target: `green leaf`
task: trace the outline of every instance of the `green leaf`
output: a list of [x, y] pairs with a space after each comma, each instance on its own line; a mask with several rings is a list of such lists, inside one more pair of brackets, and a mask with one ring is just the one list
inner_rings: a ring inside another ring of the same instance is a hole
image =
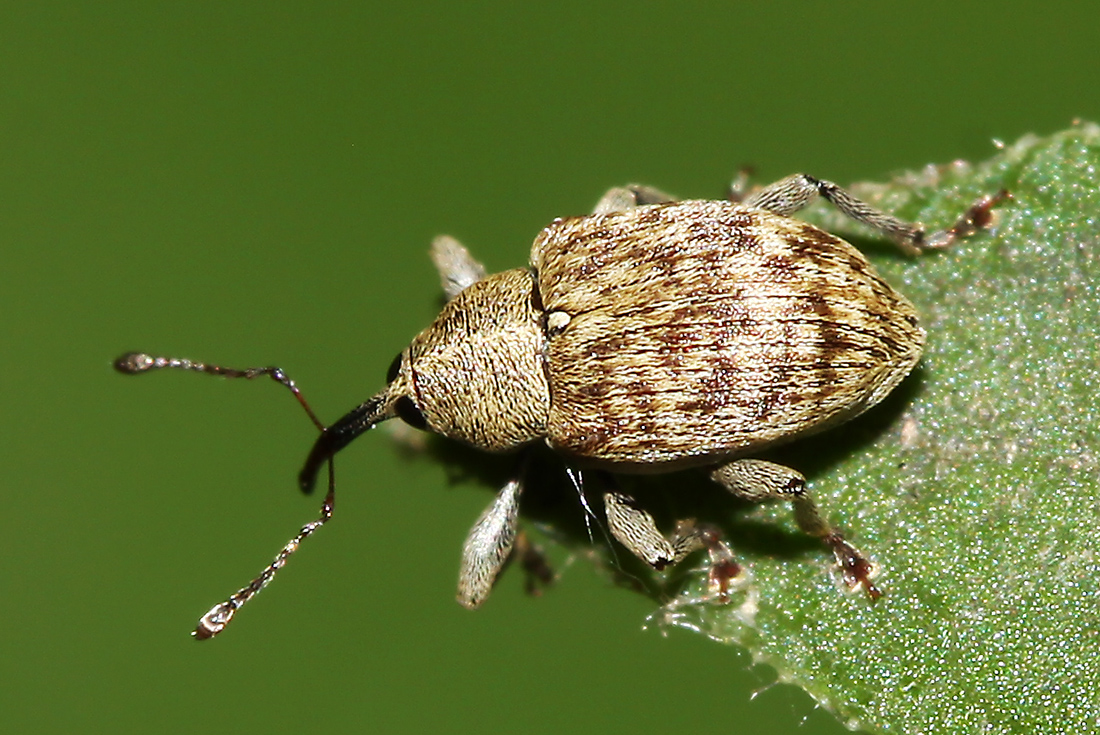
[[[786, 448], [781, 460], [805, 472], [826, 514], [882, 568], [877, 582], [886, 594], [878, 603], [842, 587], [826, 551], [800, 542], [788, 507], [741, 508], [730, 523], [732, 546], [750, 574], [730, 605], [699, 603], [705, 579], [695, 571], [684, 593], [654, 614], [654, 623], [693, 629], [720, 642], [746, 647], [756, 660], [774, 667], [781, 681], [796, 683], [850, 727], [885, 733], [1040, 733], [1096, 731], [1100, 724], [1100, 521], [1097, 440], [1100, 427], [1100, 127], [1085, 123], [1048, 138], [1027, 137], [980, 165], [955, 163], [852, 189], [882, 208], [936, 227], [949, 225], [974, 199], [1006, 187], [1014, 199], [1000, 205], [992, 228], [959, 243], [951, 251], [906, 259], [819, 206], [807, 217], [867, 248], [883, 276], [916, 303], [928, 332], [928, 346], [920, 367], [885, 405], [822, 437]], [[780, 542], [758, 539], [771, 528], [784, 529]]]

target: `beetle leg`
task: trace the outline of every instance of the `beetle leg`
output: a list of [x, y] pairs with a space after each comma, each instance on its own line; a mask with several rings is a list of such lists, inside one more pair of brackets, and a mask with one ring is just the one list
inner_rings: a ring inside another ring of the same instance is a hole
[[753, 502], [764, 502], [772, 500], [785, 500], [791, 502], [797, 525], [807, 534], [820, 538], [831, 548], [847, 582], [852, 586], [862, 585], [872, 599], [882, 596], [871, 580], [872, 564], [823, 518], [816, 503], [807, 488], [804, 476], [793, 469], [768, 461], [752, 459], [741, 459], [719, 466], [711, 472], [711, 478], [739, 498]]
[[460, 242], [448, 235], [440, 235], [433, 239], [430, 252], [431, 258], [440, 276], [441, 284], [447, 299], [451, 300], [460, 292], [473, 283], [483, 279], [487, 272], [484, 266], [474, 258]]
[[529, 596], [537, 597], [541, 595], [542, 588], [551, 585], [555, 578], [554, 572], [543, 550], [531, 540], [526, 532], [522, 529], [517, 532], [513, 551], [513, 555], [520, 563], [525, 574], [525, 591]]
[[523, 489], [520, 479], [513, 479], [504, 486], [470, 531], [463, 548], [458, 587], [457, 601], [468, 609], [475, 609], [487, 598], [497, 577], [509, 558], [517, 536], [519, 497]]
[[602, 196], [594, 209], [593, 214], [599, 215], [628, 210], [639, 206], [676, 201], [676, 198], [656, 188], [637, 184], [629, 184], [624, 187], [616, 187], [611, 189]]
[[740, 573], [740, 569], [716, 528], [704, 525], [699, 525], [692, 519], [678, 521], [671, 538], [666, 538], [657, 528], [651, 515], [639, 507], [633, 498], [620, 492], [608, 492], [603, 495], [608, 523], [612, 535], [633, 554], [658, 570], [676, 563], [695, 550], [706, 548], [710, 557], [710, 586], [712, 593], [723, 599], [727, 596], [730, 581]]
[[751, 178], [754, 172], [754, 167], [749, 165], [743, 165], [738, 171], [727, 187], [727, 199], [732, 202], [739, 203], [744, 202], [749, 195], [751, 189], [750, 184]]
[[951, 228], [927, 234], [923, 226], [905, 221], [877, 209], [857, 198], [834, 183], [802, 174], [795, 174], [761, 189], [745, 199], [744, 204], [757, 207], [782, 215], [790, 215], [807, 206], [818, 196], [823, 197], [847, 217], [878, 230], [893, 240], [905, 252], [914, 254], [926, 249], [938, 249], [950, 247], [957, 238], [966, 236], [988, 224], [992, 207], [1009, 196], [1006, 191], [981, 198], [970, 207]]

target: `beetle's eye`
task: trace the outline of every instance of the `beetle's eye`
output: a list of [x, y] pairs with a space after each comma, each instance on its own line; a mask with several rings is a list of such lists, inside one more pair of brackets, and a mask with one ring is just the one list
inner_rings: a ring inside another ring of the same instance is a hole
[[402, 396], [394, 403], [394, 408], [398, 417], [411, 427], [422, 430], [427, 429], [427, 423], [421, 411], [415, 404], [409, 396]]
[[402, 353], [398, 353], [391, 363], [387, 371], [386, 382], [391, 383], [398, 376], [402, 362]]

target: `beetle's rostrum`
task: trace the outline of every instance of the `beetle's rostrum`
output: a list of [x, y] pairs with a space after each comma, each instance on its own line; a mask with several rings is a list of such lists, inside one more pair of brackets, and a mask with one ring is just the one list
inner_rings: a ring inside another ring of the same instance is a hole
[[[405, 348], [391, 366], [386, 387], [320, 433], [299, 476], [301, 489], [310, 492], [322, 465], [329, 464], [329, 489], [319, 518], [301, 530], [257, 579], [203, 616], [195, 636], [206, 639], [223, 630], [237, 609], [266, 585], [302, 540], [331, 517], [334, 492], [333, 455], [380, 422], [394, 417], [489, 452], [508, 452], [544, 441], [572, 467], [620, 473], [658, 473], [703, 466], [715, 482], [743, 500], [790, 500], [799, 528], [830, 546], [847, 582], [878, 598], [870, 562], [824, 519], [798, 471], [753, 456], [773, 446], [827, 429], [855, 417], [887, 396], [919, 361], [925, 339], [913, 306], [878, 276], [861, 253], [845, 241], [789, 216], [820, 194], [848, 216], [883, 232], [908, 252], [943, 247], [985, 225], [1004, 192], [979, 200], [951, 228], [926, 236], [922, 228], [876, 210], [831, 183], [796, 174], [739, 201], [677, 200], [653, 188], [633, 185], [608, 191], [591, 215], [556, 219], [535, 238], [528, 267], [490, 275], [453, 238], [438, 237], [431, 248], [448, 300], [439, 316]], [[702, 548], [710, 556], [712, 596], [721, 601], [739, 568], [716, 526], [681, 520], [667, 537], [634, 498], [614, 487], [602, 494], [608, 530], [625, 548], [659, 570]], [[471, 530], [463, 549], [457, 600], [470, 609], [482, 604], [515, 546], [524, 476], [520, 468]], [[118, 370], [134, 374], [168, 366], [246, 379], [266, 374], [291, 389], [309, 412], [294, 384], [277, 368], [234, 369], [132, 353], [116, 360]]]

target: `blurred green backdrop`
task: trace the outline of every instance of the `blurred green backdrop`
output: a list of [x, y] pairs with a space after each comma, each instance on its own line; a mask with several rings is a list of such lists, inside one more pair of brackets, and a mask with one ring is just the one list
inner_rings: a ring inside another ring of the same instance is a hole
[[6, 388], [2, 457], [0, 722], [6, 732], [376, 731], [381, 732], [666, 732], [681, 728], [813, 733], [845, 732], [807, 697], [737, 653], [680, 631], [665, 637], [640, 627], [654, 603], [611, 586], [580, 560], [542, 600], [525, 598], [518, 574], [508, 575], [485, 608], [471, 615], [452, 601], [461, 539], [491, 495], [485, 484], [448, 482], [447, 470], [426, 459], [404, 459], [381, 431], [341, 454], [337, 516], [221, 639], [199, 646], [186, 635], [199, 615], [254, 574], [318, 506], [296, 492], [293, 478], [315, 432], [287, 395], [266, 381], [251, 386], [176, 373], [124, 379], [110, 371], [110, 359], [126, 349], [144, 349], [237, 365], [278, 364], [294, 376], [322, 417], [332, 420], [379, 388], [389, 360], [436, 312], [439, 288], [425, 251], [433, 234], [453, 233], [496, 270], [522, 264], [537, 230], [556, 215], [584, 213], [608, 186], [640, 180], [686, 196], [717, 196], [737, 165], [753, 163], [762, 182], [799, 170], [845, 182], [939, 161], [990, 156], [993, 140], [1065, 128], [1074, 117], [1100, 118], [1096, 40], [1100, 9], [1070, 3], [967, 5], [930, 0], [915, 8], [866, 3], [556, 4], [297, 4], [5, 3], [0, 19], [0, 244], [4, 258], [0, 355]]

